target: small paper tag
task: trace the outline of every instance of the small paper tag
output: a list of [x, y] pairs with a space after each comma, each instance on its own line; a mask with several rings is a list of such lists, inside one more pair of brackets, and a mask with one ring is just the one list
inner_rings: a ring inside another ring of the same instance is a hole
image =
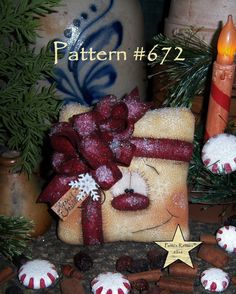
[[79, 188], [71, 188], [50, 208], [64, 221], [77, 207], [79, 207], [81, 204], [88, 196], [84, 197], [80, 200], [78, 200], [76, 196], [79, 194]]

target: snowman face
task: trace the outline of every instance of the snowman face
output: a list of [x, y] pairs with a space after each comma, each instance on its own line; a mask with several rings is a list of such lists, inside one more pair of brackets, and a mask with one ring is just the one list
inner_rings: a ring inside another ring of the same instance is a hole
[[147, 180], [142, 172], [133, 170], [127, 170], [123, 172], [122, 179], [119, 181], [112, 187], [111, 192], [113, 196], [111, 203], [112, 207], [118, 210], [125, 211], [134, 211], [146, 209], [150, 203], [148, 195], [149, 193], [149, 189]]
[[109, 191], [105, 192], [106, 199], [102, 206], [104, 239], [108, 241], [120, 240], [149, 241], [158, 240], [160, 235], [167, 240], [172, 238], [178, 224], [180, 225], [186, 238], [188, 235], [188, 217], [187, 193], [185, 185], [187, 174], [187, 164], [178, 162], [165, 160], [144, 158], [134, 158], [129, 168], [121, 168], [123, 176]]

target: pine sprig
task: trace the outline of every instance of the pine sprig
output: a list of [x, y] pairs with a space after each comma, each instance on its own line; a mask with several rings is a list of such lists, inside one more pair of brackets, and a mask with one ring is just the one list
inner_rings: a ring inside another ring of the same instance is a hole
[[[50, 50], [50, 44], [45, 48], [41, 49], [40, 53], [35, 54], [33, 49], [26, 47], [21, 44], [12, 43], [8, 50], [0, 48], [0, 52], [3, 52], [3, 57], [0, 62], [0, 77], [8, 81], [0, 90], [0, 96], [4, 99], [8, 99], [12, 100], [14, 92], [16, 98], [25, 88], [35, 84], [40, 80], [48, 76], [52, 75], [53, 65], [53, 56]], [[0, 101], [1, 105], [4, 101]]]
[[[4, 80], [8, 79], [8, 83], [2, 86], [0, 90], [0, 113], [4, 114], [0, 119], [0, 144], [5, 145], [12, 150], [21, 150], [21, 157], [22, 169], [26, 171], [30, 174], [40, 157], [44, 136], [51, 124], [57, 117], [60, 105], [60, 103], [56, 98], [56, 93], [54, 87], [46, 88], [37, 86], [38, 81], [51, 74], [53, 69], [51, 52], [49, 50], [49, 46], [41, 51], [38, 55], [34, 54], [33, 50], [15, 44], [10, 48], [10, 53], [15, 51], [19, 54], [17, 59], [13, 61], [11, 55], [6, 56], [5, 60], [10, 62], [0, 61], [0, 75]], [[7, 66], [14, 63], [15, 61], [15, 66], [10, 68]]]
[[[163, 69], [156, 73], [162, 81], [167, 92], [163, 106], [180, 107], [191, 107], [192, 101], [195, 96], [200, 94], [204, 91], [207, 78], [210, 69], [213, 61], [213, 49], [198, 37], [196, 33], [190, 30], [187, 30], [175, 35], [173, 39], [168, 38], [159, 33], [154, 39], [156, 44], [158, 44], [155, 51], [157, 57], [154, 62], [151, 63], [151, 67], [161, 63], [165, 55], [166, 51], [164, 48], [172, 48], [163, 63]], [[186, 59], [182, 61], [175, 60], [179, 52], [177, 48], [181, 48], [182, 52], [180, 57]]]
[[27, 245], [27, 243], [30, 239], [30, 234], [32, 231], [34, 226], [32, 221], [26, 220], [25, 218], [21, 217], [13, 217], [1, 216], [0, 214], [0, 253], [10, 259], [14, 256], [22, 254], [25, 249]]
[[236, 172], [230, 174], [224, 175], [218, 175], [214, 174], [205, 167], [202, 161], [201, 156], [201, 152], [203, 144], [203, 129], [200, 125], [195, 133], [194, 144], [194, 150], [192, 159], [190, 163], [188, 178], [188, 182], [191, 196], [190, 201], [194, 203], [205, 203], [209, 204], [226, 203], [235, 202], [236, 198]]
[[22, 0], [17, 2], [13, 0], [0, 0], [0, 29], [2, 35], [16, 34], [17, 40], [21, 42], [25, 39], [29, 42], [34, 42], [37, 35], [36, 30], [39, 26], [39, 17], [45, 15], [53, 9], [61, 0]]
[[0, 114], [0, 144], [5, 146], [12, 150], [16, 150], [21, 152], [21, 161], [18, 162], [20, 169], [26, 171], [30, 174], [37, 165], [41, 155], [41, 149], [48, 129], [57, 116], [61, 102], [57, 99], [54, 87], [44, 87], [39, 85], [45, 84], [45, 79], [49, 78], [53, 75], [54, 59], [50, 44], [43, 48], [37, 54], [30, 43], [35, 40], [39, 17], [45, 15], [52, 10], [54, 6], [58, 4], [60, 0], [22, 0], [24, 1], [2, 0], [0, 4], [0, 67]]
[[40, 158], [41, 152], [41, 148], [43, 145], [45, 133], [51, 125], [51, 122], [56, 119], [59, 107], [58, 102], [54, 99], [55, 95], [55, 91], [54, 87], [37, 89], [33, 87], [21, 94], [20, 99], [9, 99], [6, 104], [1, 106], [0, 109], [5, 114], [2, 120], [3, 127], [8, 131], [3, 140], [11, 150], [21, 150], [21, 168], [30, 174], [33, 167], [35, 167]]

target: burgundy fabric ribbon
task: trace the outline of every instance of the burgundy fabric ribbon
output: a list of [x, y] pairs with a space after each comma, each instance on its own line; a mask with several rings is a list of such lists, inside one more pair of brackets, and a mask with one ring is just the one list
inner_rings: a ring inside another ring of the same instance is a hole
[[192, 156], [193, 147], [192, 143], [180, 140], [174, 139], [170, 139], [162, 138], [158, 139], [150, 138], [145, 138], [131, 137], [131, 143], [135, 145], [134, 157], [144, 157], [164, 159], [171, 160], [189, 162]]
[[[129, 166], [134, 154], [136, 147], [131, 141], [132, 134], [134, 129], [134, 124], [150, 109], [151, 105], [140, 101], [137, 89], [135, 89], [120, 102], [115, 96], [106, 96], [89, 112], [73, 116], [69, 122], [65, 122], [57, 123], [52, 129], [50, 133], [51, 144], [55, 152], [53, 156], [52, 164], [57, 174], [40, 196], [39, 201], [49, 202], [52, 205], [60, 199], [70, 187], [59, 187], [77, 178], [79, 174], [90, 173], [101, 188], [101, 189], [106, 190], [112, 187], [122, 176], [121, 172], [118, 167], [120, 165]], [[54, 192], [57, 187], [57, 193]]]

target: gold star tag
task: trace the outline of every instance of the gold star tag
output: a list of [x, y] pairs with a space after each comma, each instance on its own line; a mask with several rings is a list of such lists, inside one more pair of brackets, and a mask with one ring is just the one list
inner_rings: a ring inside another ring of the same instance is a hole
[[191, 267], [193, 267], [193, 266], [189, 252], [190, 251], [202, 243], [203, 242], [189, 242], [184, 240], [182, 232], [180, 227], [179, 224], [175, 232], [174, 237], [172, 241], [168, 241], [154, 242], [158, 245], [167, 251], [168, 251], [168, 254], [165, 263], [164, 268], [178, 260], [180, 260], [185, 263]]

